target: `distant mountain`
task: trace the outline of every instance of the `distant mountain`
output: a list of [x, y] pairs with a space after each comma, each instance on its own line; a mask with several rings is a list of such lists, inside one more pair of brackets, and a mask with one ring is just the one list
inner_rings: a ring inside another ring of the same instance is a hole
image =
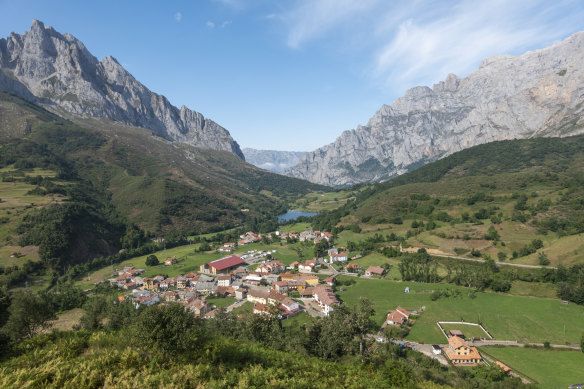
[[106, 57], [99, 62], [78, 39], [69, 34], [60, 34], [51, 27], [45, 27], [42, 22], [34, 20], [29, 31], [21, 35], [13, 33], [6, 39], [0, 39], [0, 90], [10, 92], [36, 103], [53, 112], [85, 118], [105, 118], [127, 125], [149, 129], [159, 136], [169, 140], [183, 142], [200, 148], [229, 151], [243, 159], [243, 155], [238, 144], [234, 141], [227, 130], [202, 115], [183, 106], [179, 109], [171, 105], [167, 98], [152, 92], [139, 82], [112, 57]]
[[281, 173], [285, 170], [297, 164], [304, 152], [267, 150], [260, 150], [249, 148], [243, 148], [243, 153], [247, 162], [263, 169], [272, 171], [277, 173]]
[[370, 119], [367, 125], [344, 133], [333, 143], [305, 154], [297, 165], [286, 171], [288, 175], [331, 186], [345, 186], [359, 183], [383, 181], [412, 170], [420, 166], [472, 146], [498, 140], [572, 135], [584, 133], [584, 32], [579, 32], [563, 41], [545, 49], [528, 52], [518, 57], [506, 55], [486, 59], [474, 73], [462, 79], [452, 74], [432, 88], [416, 87], [407, 91], [404, 97], [398, 98], [391, 106], [385, 105]]

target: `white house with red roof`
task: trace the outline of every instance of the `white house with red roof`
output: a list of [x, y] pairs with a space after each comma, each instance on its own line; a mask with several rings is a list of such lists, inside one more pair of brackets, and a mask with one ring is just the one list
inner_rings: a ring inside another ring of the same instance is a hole
[[392, 310], [388, 311], [388, 315], [386, 320], [386, 324], [391, 325], [401, 325], [405, 323], [406, 323], [410, 316], [413, 312], [409, 311], [406, 310], [401, 307], [397, 306], [396, 310]]
[[344, 262], [348, 260], [348, 257], [347, 253], [343, 252], [337, 253], [332, 252], [331, 254], [330, 252], [330, 263], [340, 262]]

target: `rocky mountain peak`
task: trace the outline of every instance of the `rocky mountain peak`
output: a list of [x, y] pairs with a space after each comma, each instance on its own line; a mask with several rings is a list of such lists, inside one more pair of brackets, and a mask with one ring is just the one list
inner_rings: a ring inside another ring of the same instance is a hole
[[422, 86], [412, 88], [390, 105], [383, 105], [364, 126], [342, 133], [336, 141], [303, 156], [298, 164], [285, 173], [292, 176], [331, 186], [341, 186], [385, 180], [468, 147], [497, 140], [538, 136], [567, 136], [584, 132], [584, 32], [580, 32], [547, 48], [528, 52], [520, 56], [502, 55], [485, 59], [475, 72], [464, 78], [451, 74], [431, 88]]
[[201, 114], [183, 106], [180, 110], [172, 105], [164, 96], [156, 94], [137, 81], [114, 57], [106, 57], [99, 61], [87, 50], [83, 43], [70, 34], [60, 34], [51, 27], [46, 27], [41, 21], [33, 20], [30, 30], [22, 35], [13, 33], [6, 39], [0, 39], [0, 90], [8, 91], [39, 104], [50, 110], [60, 109], [80, 117], [105, 118], [128, 125], [149, 129], [158, 135], [172, 141], [185, 142], [197, 147], [229, 151], [244, 159], [243, 155], [238, 144], [233, 140], [228, 131], [216, 123], [204, 118]]

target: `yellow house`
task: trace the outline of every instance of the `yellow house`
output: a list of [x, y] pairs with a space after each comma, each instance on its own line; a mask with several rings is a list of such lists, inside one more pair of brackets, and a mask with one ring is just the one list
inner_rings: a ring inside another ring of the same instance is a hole
[[[309, 286], [313, 286], [318, 284], [319, 280], [318, 276], [310, 274], [293, 274], [289, 272], [288, 272], [280, 274], [280, 276], [282, 281], [303, 281]], [[302, 288], [297, 289], [301, 291]]]
[[445, 348], [445, 352], [448, 357], [452, 362], [455, 365], [475, 366], [480, 363], [481, 357], [478, 351], [475, 347], [470, 346], [461, 338], [457, 336], [451, 336], [448, 340], [449, 346]]

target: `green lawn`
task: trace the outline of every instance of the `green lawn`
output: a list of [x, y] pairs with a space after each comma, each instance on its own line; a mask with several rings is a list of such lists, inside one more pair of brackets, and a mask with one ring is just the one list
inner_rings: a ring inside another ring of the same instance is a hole
[[314, 322], [316, 320], [307, 313], [306, 312], [302, 312], [297, 315], [293, 316], [293, 317], [282, 321], [282, 325], [284, 328], [291, 327], [295, 327], [303, 325], [307, 325]]
[[520, 374], [537, 381], [541, 388], [567, 388], [569, 385], [584, 382], [584, 353], [577, 351], [552, 350], [514, 347], [481, 347], [480, 351], [496, 359], [501, 361]]
[[[368, 297], [375, 305], [376, 312], [374, 319], [379, 325], [383, 323], [387, 310], [400, 306], [412, 310], [425, 306], [426, 310], [417, 318], [408, 338], [427, 343], [438, 343], [443, 341], [444, 337], [436, 325], [436, 321], [458, 321], [481, 322], [496, 339], [536, 342], [549, 341], [556, 344], [575, 343], [579, 342], [583, 328], [581, 322], [584, 315], [584, 307], [575, 304], [563, 305], [560, 300], [515, 296], [492, 293], [477, 293], [475, 298], [467, 297], [466, 289], [442, 284], [428, 284], [409, 282], [395, 282], [386, 280], [353, 278], [358, 282], [338, 294], [342, 301], [350, 305], [356, 304], [360, 297]], [[433, 302], [430, 297], [432, 291], [446, 289], [461, 290], [460, 296], [447, 298], [443, 297]], [[402, 293], [407, 285], [411, 289], [409, 294]], [[340, 277], [341, 280], [349, 277]]]
[[244, 314], [242, 313], [249, 312], [253, 312], [253, 308], [254, 304], [248, 301], [249, 302], [246, 302], [242, 305], [236, 308], [230, 312], [230, 314], [235, 315]]
[[351, 261], [357, 263], [362, 266], [364, 271], [370, 266], [380, 266], [383, 264], [388, 264], [392, 265], [389, 271], [384, 277], [387, 279], [401, 280], [401, 276], [398, 269], [399, 260], [396, 258], [389, 258], [377, 252], [373, 252], [361, 258]]
[[[478, 326], [471, 325], [457, 324], [441, 324], [446, 333], [448, 334], [450, 330], [460, 330], [464, 334], [465, 338], [469, 339], [474, 337], [475, 338], [487, 338], [488, 340], [488, 335]], [[445, 344], [446, 340], [443, 336], [443, 341]]]
[[224, 308], [230, 305], [231, 305], [237, 301], [235, 298], [227, 296], [225, 297], [220, 297], [216, 296], [218, 297], [207, 297], [206, 300], [209, 305], [214, 305], [218, 308]]

